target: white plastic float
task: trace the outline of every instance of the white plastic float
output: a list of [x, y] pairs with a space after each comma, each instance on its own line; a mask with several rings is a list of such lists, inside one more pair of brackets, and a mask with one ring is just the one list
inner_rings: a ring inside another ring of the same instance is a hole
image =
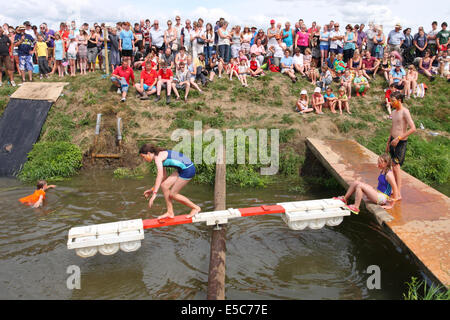
[[191, 218], [187, 218], [186, 215], [180, 215], [173, 218], [160, 220], [154, 219], [138, 219], [80, 227], [74, 227], [69, 230], [67, 248], [75, 250], [80, 257], [85, 258], [93, 256], [98, 252], [104, 255], [111, 255], [116, 253], [119, 249], [125, 252], [130, 252], [138, 250], [144, 237], [144, 229], [191, 223], [205, 222], [208, 226], [228, 223], [229, 219], [258, 215], [275, 214], [282, 214], [283, 221], [293, 230], [302, 230], [308, 227], [312, 229], [319, 229], [325, 226], [337, 226], [343, 221], [343, 217], [350, 215], [350, 211], [345, 208], [345, 203], [335, 199], [316, 200], [289, 202], [279, 203], [275, 205], [222, 210], [209, 212], [201, 212]]

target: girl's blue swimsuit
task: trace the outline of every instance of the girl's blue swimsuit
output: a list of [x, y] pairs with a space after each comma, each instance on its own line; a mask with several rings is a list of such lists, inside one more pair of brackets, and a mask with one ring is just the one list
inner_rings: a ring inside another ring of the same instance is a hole
[[391, 185], [389, 183], [386, 178], [386, 174], [383, 174], [381, 173], [378, 178], [378, 185], [377, 190], [389, 196], [391, 195], [392, 191]]
[[196, 170], [194, 165], [190, 159], [181, 153], [176, 151], [171, 150], [167, 150], [168, 154], [167, 159], [163, 163], [163, 167], [171, 167], [176, 168], [179, 174], [179, 177], [185, 180], [190, 180], [195, 176]]

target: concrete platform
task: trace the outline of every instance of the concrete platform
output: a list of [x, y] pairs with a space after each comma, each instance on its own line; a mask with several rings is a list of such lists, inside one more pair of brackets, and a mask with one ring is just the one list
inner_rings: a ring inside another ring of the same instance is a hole
[[[365, 201], [366, 208], [375, 215], [379, 223], [398, 239], [405, 246], [409, 249], [418, 262], [430, 272], [430, 276], [444, 285], [450, 286], [450, 201], [448, 197], [408, 174], [403, 171], [402, 180], [402, 200], [396, 203], [392, 209], [386, 210], [375, 204]], [[357, 178], [364, 182], [376, 187], [379, 170], [377, 166], [378, 155], [352, 140], [323, 140], [308, 138], [306, 142], [311, 151], [330, 172], [345, 188]]]

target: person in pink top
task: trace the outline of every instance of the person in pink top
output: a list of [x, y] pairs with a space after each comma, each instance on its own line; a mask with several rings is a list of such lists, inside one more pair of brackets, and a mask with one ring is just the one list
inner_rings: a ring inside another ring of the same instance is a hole
[[300, 52], [303, 54], [305, 53], [305, 49], [308, 47], [309, 43], [309, 38], [310, 36], [306, 29], [306, 25], [302, 25], [299, 31], [297, 32], [294, 43], [294, 46], [300, 48]]
[[124, 102], [126, 101], [126, 96], [129, 88], [130, 82], [130, 78], [133, 86], [135, 81], [133, 69], [129, 66], [127, 60], [123, 60], [122, 65], [117, 67], [113, 72], [111, 77], [111, 81], [118, 87], [117, 93], [122, 95], [121, 101]]

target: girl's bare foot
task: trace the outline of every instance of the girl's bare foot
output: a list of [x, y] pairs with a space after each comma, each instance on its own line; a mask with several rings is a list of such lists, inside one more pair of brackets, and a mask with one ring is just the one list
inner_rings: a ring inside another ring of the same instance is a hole
[[191, 210], [191, 212], [185, 217], [187, 218], [191, 218], [201, 211], [201, 208], [197, 206], [196, 207], [196, 208]]
[[159, 220], [166, 218], [174, 218], [174, 213], [172, 213], [166, 212], [166, 213], [157, 217], [158, 221]]

